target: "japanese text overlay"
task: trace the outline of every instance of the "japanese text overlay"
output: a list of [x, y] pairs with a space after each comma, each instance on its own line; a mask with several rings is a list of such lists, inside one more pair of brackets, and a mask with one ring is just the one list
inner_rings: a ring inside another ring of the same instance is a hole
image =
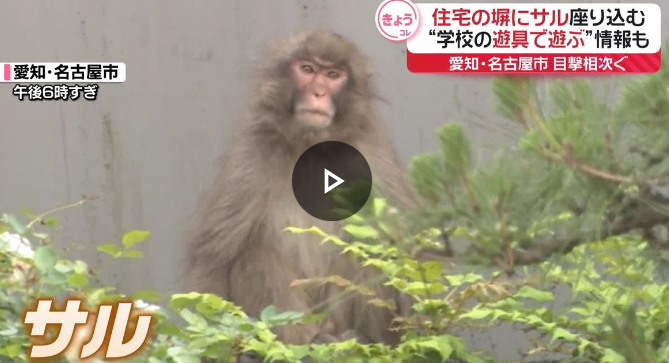
[[484, 4], [445, 4], [415, 4], [419, 10], [421, 22], [415, 34], [407, 40], [407, 64], [409, 71], [417, 73], [556, 73], [563, 74], [578, 73], [654, 73], [661, 68], [661, 10], [656, 4], [590, 4], [586, 3]]

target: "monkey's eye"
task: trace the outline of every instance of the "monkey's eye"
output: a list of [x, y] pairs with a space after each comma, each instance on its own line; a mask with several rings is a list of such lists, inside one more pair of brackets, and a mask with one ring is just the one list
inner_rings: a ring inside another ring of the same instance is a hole
[[301, 70], [306, 73], [314, 73], [314, 71], [313, 67], [307, 64], [305, 64], [301, 66]]
[[332, 79], [336, 79], [340, 77], [340, 73], [336, 71], [329, 71], [328, 73], [328, 77]]

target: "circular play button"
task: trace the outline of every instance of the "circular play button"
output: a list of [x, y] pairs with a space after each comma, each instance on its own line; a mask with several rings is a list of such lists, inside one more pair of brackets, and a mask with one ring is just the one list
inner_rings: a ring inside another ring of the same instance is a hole
[[353, 147], [342, 142], [328, 141], [313, 145], [301, 155], [295, 166], [292, 177], [292, 185], [295, 197], [302, 208], [311, 215], [319, 219], [329, 221], [336, 221], [345, 219], [357, 213], [367, 202], [371, 193], [372, 185], [372, 173], [369, 165], [361, 153]]

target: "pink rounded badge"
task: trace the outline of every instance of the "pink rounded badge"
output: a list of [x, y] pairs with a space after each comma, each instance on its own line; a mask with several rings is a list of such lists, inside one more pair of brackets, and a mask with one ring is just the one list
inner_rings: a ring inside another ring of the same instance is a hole
[[377, 28], [382, 35], [386, 38], [393, 41], [402, 41], [411, 37], [417, 30], [419, 23], [419, 12], [417, 7], [409, 0], [386, 0], [381, 3], [376, 12], [375, 20]]

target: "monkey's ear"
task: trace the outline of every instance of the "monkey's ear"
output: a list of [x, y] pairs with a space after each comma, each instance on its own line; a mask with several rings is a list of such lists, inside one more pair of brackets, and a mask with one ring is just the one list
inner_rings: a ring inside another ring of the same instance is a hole
[[377, 75], [377, 72], [375, 68], [371, 66], [370, 62], [365, 62], [362, 70], [363, 76], [367, 82], [369, 82], [374, 79]]
[[356, 45], [351, 45], [347, 58], [352, 76], [356, 78], [360, 83], [364, 84], [368, 84], [377, 76], [377, 72], [370, 58], [362, 52], [360, 50]]
[[350, 55], [349, 60], [351, 75], [356, 85], [357, 91], [362, 93], [367, 97], [378, 98], [378, 91], [376, 85], [375, 86], [376, 80], [377, 72], [370, 61], [363, 55], [356, 50], [353, 54]]

